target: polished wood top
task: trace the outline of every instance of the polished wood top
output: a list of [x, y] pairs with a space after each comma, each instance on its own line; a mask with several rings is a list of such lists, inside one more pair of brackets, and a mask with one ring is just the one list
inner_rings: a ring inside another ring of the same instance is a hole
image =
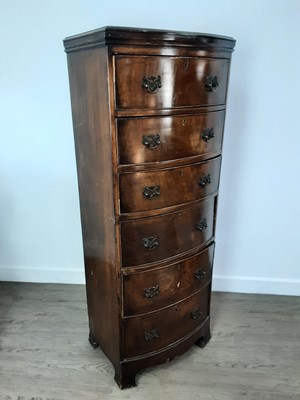
[[106, 26], [99, 29], [86, 32], [81, 34], [68, 37], [64, 40], [65, 52], [74, 51], [86, 46], [125, 45], [160, 46], [177, 47], [200, 48], [219, 50], [228, 52], [232, 52], [235, 45], [235, 40], [231, 37], [201, 33], [165, 30], [119, 27]]

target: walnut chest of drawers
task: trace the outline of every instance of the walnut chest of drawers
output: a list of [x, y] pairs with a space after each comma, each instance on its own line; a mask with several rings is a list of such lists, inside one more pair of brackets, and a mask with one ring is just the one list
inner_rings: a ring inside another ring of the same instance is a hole
[[166, 362], [183, 353], [195, 343], [202, 347], [210, 340], [210, 302], [216, 216], [227, 89], [231, 54], [236, 43], [232, 38], [192, 33], [113, 27], [108, 27], [64, 39], [64, 44], [67, 51], [81, 212], [90, 334], [89, 339], [94, 347], [100, 346], [115, 367], [115, 379], [121, 388], [135, 386], [135, 376], [138, 371], [153, 365]]

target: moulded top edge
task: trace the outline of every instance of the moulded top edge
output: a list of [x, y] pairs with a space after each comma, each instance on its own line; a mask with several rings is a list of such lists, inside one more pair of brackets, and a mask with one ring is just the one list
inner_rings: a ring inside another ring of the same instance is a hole
[[112, 27], [109, 26], [65, 38], [64, 45], [66, 52], [77, 50], [79, 48], [94, 46], [117, 45], [126, 45], [161, 46], [182, 47], [208, 49], [209, 50], [216, 49], [224, 51], [232, 52], [235, 45], [235, 40], [230, 37], [218, 35], [190, 32], [186, 32], [166, 30], [149, 29], [122, 27]]

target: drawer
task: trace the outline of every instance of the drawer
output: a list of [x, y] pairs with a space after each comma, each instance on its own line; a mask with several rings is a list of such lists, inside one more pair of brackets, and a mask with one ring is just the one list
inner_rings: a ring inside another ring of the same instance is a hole
[[118, 119], [117, 123], [119, 154], [119, 164], [138, 164], [158, 162], [209, 154], [217, 151], [222, 148], [222, 142], [225, 114], [223, 111], [197, 115], [142, 118], [124, 118]]
[[218, 190], [221, 161], [221, 156], [211, 160], [190, 165], [170, 168], [153, 171], [146, 171], [120, 174], [120, 205], [122, 213], [128, 213], [161, 208], [193, 201], [200, 199], [214, 193]]
[[154, 262], [182, 253], [197, 247], [211, 239], [213, 233], [214, 209], [215, 199], [213, 198], [193, 207], [184, 210], [153, 217], [121, 222], [122, 262], [123, 267], [134, 266]]
[[229, 66], [229, 61], [225, 59], [210, 59], [191, 57], [144, 56], [116, 56], [115, 61], [116, 105], [116, 109], [157, 109], [183, 107], [198, 106], [220, 105], [225, 104], [226, 98], [226, 91]]
[[214, 242], [210, 246], [198, 254], [184, 261], [165, 267], [149, 271], [133, 273], [123, 276], [123, 289], [124, 315], [142, 314], [160, 309], [177, 302], [191, 295], [199, 290], [211, 280], [214, 251]]
[[208, 315], [209, 311], [210, 292], [209, 294], [210, 285], [206, 285], [202, 290], [191, 297], [169, 308], [159, 312], [142, 316], [130, 318], [124, 320], [124, 352], [125, 358], [139, 356], [157, 350], [161, 349], [183, 338], [198, 327], [205, 319]]

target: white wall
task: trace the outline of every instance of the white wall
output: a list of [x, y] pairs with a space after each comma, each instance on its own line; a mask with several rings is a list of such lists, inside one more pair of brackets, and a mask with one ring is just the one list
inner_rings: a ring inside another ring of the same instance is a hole
[[214, 288], [220, 290], [271, 293], [300, 294], [300, 221], [298, 207], [300, 193], [299, 176], [300, 139], [299, 106], [300, 73], [299, 48], [299, 27], [300, 1], [251, 0], [247, 2], [236, 0], [144, 1], [54, 0], [47, 2], [35, 0], [7, 2], [0, 0], [1, 61], [0, 66], [0, 99], [1, 121], [0, 172], [0, 280], [48, 282], [84, 282], [79, 208], [66, 59], [61, 40], [66, 36], [107, 25], [118, 25], [194, 31], [228, 35], [238, 39], [233, 57], [225, 136], [223, 166], [220, 192]]

